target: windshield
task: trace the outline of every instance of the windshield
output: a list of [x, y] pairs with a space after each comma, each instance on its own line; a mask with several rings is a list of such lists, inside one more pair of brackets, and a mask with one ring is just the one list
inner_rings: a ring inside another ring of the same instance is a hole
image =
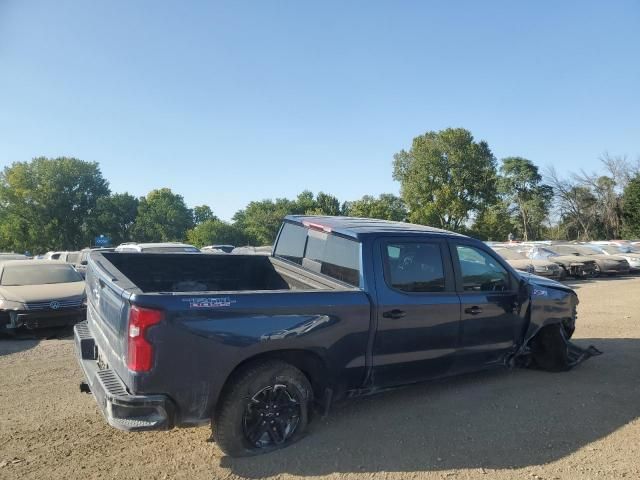
[[67, 263], [73, 264], [78, 263], [78, 261], [80, 254], [79, 252], [75, 252], [73, 253], [69, 253], [67, 256]]
[[495, 251], [501, 256], [505, 259], [510, 260], [518, 260], [527, 259], [526, 255], [517, 251], [512, 250], [502, 248], [504, 249], [496, 249]]
[[559, 256], [559, 254], [552, 251], [546, 248], [542, 247], [534, 247], [527, 251], [526, 250], [522, 252], [529, 258], [534, 259], [547, 259], [547, 258]]
[[621, 245], [606, 245], [601, 247], [603, 250], [612, 255], [617, 255], [627, 253], [636, 253], [631, 246]]
[[32, 265], [9, 265], [5, 266], [0, 283], [3, 286], [20, 286], [50, 284], [78, 282], [83, 280], [81, 276], [69, 265], [64, 264], [58, 265], [41, 265], [36, 264]]
[[601, 253], [598, 249], [591, 248], [587, 246], [574, 246], [575, 250], [579, 253], [583, 255], [595, 255]]
[[556, 252], [562, 255], [577, 255], [585, 256], [595, 255], [599, 253], [592, 248], [576, 245], [560, 245], [552, 247], [552, 251]]

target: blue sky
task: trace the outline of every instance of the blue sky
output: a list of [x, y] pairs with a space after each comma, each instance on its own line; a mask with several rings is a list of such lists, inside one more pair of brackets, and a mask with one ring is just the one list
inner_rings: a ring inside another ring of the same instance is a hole
[[259, 1], [195, 2], [123, 1], [93, 2], [0, 0], [0, 167], [37, 156], [71, 156], [98, 162], [113, 191], [143, 195], [153, 188], [166, 186], [183, 195], [189, 205], [209, 204], [217, 215], [227, 219], [251, 200], [294, 196], [304, 189], [328, 192], [348, 201], [368, 193], [399, 192], [399, 185], [391, 179], [393, 153], [409, 146], [414, 135], [451, 126], [468, 128], [476, 138], [487, 140], [497, 158], [518, 155], [563, 171], [598, 168], [601, 153], [640, 155], [640, 3], [636, 1], [383, 1]]

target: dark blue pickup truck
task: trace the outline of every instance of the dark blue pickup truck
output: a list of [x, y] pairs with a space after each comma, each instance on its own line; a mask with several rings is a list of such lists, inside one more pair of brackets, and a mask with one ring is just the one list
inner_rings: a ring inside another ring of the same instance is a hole
[[334, 400], [401, 385], [495, 367], [526, 365], [551, 370], [565, 370], [588, 355], [568, 341], [573, 332], [578, 298], [571, 288], [550, 280], [517, 272], [481, 242], [455, 233], [413, 224], [344, 217], [288, 216], [282, 225], [271, 256], [253, 255], [162, 254], [94, 252], [90, 255], [87, 271], [87, 320], [74, 327], [79, 360], [87, 380], [80, 387], [93, 393], [109, 424], [124, 430], [164, 429], [212, 422], [213, 436], [225, 453], [235, 456], [261, 453], [290, 444], [303, 435], [314, 406], [325, 412]]

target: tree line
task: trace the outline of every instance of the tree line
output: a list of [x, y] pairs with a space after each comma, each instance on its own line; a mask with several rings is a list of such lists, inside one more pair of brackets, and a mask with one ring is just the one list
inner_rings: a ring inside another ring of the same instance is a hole
[[385, 194], [342, 202], [330, 193], [303, 191], [295, 199], [277, 198], [251, 202], [228, 222], [218, 219], [209, 205], [200, 205], [189, 208], [181, 195], [167, 188], [156, 189], [139, 198], [127, 193], [112, 193], [97, 163], [71, 158], [36, 158], [28, 162], [15, 162], [0, 173], [0, 250], [41, 252], [54, 249], [73, 250], [91, 245], [96, 235], [105, 234], [116, 244], [126, 241], [187, 241], [197, 246], [217, 243], [262, 245], [272, 243], [284, 216], [290, 214], [344, 215], [414, 222], [468, 234], [486, 240], [504, 240], [511, 234], [524, 240], [549, 239], [640, 238], [640, 161], [632, 162], [625, 157], [602, 156], [599, 173], [579, 172], [561, 176], [552, 167], [543, 173], [532, 160], [517, 156], [496, 160], [487, 142], [475, 140], [470, 131], [460, 128], [450, 128], [438, 132], [430, 131], [413, 139], [412, 146], [393, 155], [393, 179], [400, 183], [400, 196]]

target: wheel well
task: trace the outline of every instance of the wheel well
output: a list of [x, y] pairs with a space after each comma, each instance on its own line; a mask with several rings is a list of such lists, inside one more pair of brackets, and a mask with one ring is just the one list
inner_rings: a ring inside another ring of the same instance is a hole
[[246, 359], [234, 368], [225, 381], [220, 394], [221, 399], [225, 394], [229, 387], [233, 382], [235, 377], [256, 363], [263, 363], [268, 360], [279, 360], [287, 363], [299, 369], [307, 378], [311, 384], [314, 396], [317, 399], [322, 398], [325, 390], [330, 384], [327, 365], [319, 355], [309, 350], [281, 350], [262, 353]]

